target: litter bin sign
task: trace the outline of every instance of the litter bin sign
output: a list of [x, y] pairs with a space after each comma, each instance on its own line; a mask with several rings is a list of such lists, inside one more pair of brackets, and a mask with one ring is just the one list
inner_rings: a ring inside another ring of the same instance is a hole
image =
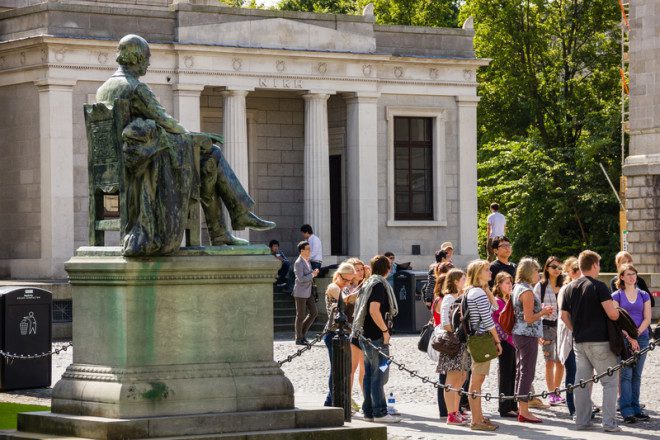
[[[6, 353], [21, 355], [32, 355], [51, 351], [52, 294], [40, 288], [10, 286], [0, 288], [0, 349]], [[48, 387], [51, 383], [51, 356], [35, 359], [13, 359], [8, 362], [0, 361], [0, 390], [6, 390], [43, 387]]]

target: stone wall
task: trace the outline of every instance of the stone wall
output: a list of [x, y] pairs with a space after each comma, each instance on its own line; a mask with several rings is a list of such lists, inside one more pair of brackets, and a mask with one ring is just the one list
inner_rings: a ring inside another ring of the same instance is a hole
[[40, 180], [39, 103], [37, 88], [32, 84], [21, 84], [9, 87], [0, 87], [0, 101], [3, 105], [3, 110], [0, 114], [0, 137], [2, 144], [0, 167], [0, 276], [9, 272], [2, 260], [11, 259], [31, 259], [40, 258], [40, 215], [41, 211]]
[[660, 3], [654, 0], [639, 0], [631, 3], [630, 12], [630, 89], [630, 147], [623, 171], [628, 178], [626, 195], [629, 251], [633, 254], [638, 268], [642, 272], [660, 272], [660, 37]]
[[627, 183], [626, 201], [628, 212], [628, 249], [634, 256], [636, 268], [641, 272], [657, 272], [660, 261], [660, 175], [628, 176]]

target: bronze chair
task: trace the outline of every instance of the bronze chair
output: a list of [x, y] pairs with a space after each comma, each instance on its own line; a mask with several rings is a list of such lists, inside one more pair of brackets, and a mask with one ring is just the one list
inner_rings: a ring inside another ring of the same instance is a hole
[[[94, 246], [105, 246], [105, 231], [120, 231], [120, 239], [124, 236], [127, 219], [126, 203], [122, 203], [126, 196], [126, 185], [122, 152], [123, 141], [122, 136], [122, 131], [130, 121], [130, 105], [128, 100], [120, 99], [115, 101], [112, 110], [102, 103], [84, 105], [84, 111], [88, 145], [89, 201], [89, 245]], [[187, 246], [200, 246], [200, 205], [199, 200], [191, 199], [188, 214], [188, 223], [185, 233], [185, 241]], [[105, 218], [104, 211], [104, 203], [106, 196], [114, 196], [118, 197], [119, 213], [118, 218]], [[194, 151], [196, 170], [199, 174], [199, 151]]]

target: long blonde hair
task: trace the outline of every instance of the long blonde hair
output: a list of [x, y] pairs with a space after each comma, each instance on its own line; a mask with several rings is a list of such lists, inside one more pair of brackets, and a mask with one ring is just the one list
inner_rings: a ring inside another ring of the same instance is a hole
[[530, 284], [533, 282], [533, 277], [534, 273], [538, 273], [540, 266], [537, 260], [531, 257], [525, 257], [520, 260], [516, 273], [516, 277], [515, 282], [518, 283], [524, 282]]
[[[359, 281], [358, 286], [362, 284], [365, 281], [366, 277], [366, 273], [364, 272], [364, 268], [366, 267], [363, 261], [356, 257], [352, 257], [348, 259], [343, 263], [347, 263], [353, 265], [354, 269], [358, 265], [363, 267], [363, 276], [362, 280]], [[357, 274], [357, 270], [355, 270], [356, 275]]]
[[490, 263], [485, 260], [475, 260], [470, 262], [467, 268], [466, 273], [467, 280], [465, 288], [466, 292], [473, 287], [483, 288], [487, 286], [487, 283], [482, 285], [479, 279], [480, 274], [485, 267], [490, 267]]
[[339, 279], [341, 275], [347, 275], [349, 274], [354, 275], [355, 273], [355, 267], [350, 263], [346, 262], [342, 262], [338, 267], [335, 272], [333, 276], [333, 283], [336, 283]]

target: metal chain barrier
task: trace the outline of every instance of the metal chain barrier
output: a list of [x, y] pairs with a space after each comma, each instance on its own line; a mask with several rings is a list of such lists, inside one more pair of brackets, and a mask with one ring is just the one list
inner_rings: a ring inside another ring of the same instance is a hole
[[64, 351], [73, 346], [72, 342], [70, 342], [57, 349], [51, 351], [38, 354], [25, 355], [21, 354], [10, 353], [0, 350], [0, 357], [3, 357], [7, 362], [11, 362], [17, 359], [24, 359], [29, 360], [45, 358], [51, 356], [56, 355]]
[[312, 348], [316, 344], [321, 341], [326, 334], [331, 333], [328, 331], [316, 335], [316, 336], [309, 344], [298, 350], [293, 354], [288, 356], [284, 359], [276, 362], [280, 367], [284, 364], [293, 360]]
[[553, 391], [545, 391], [535, 394], [519, 395], [507, 396], [503, 394], [493, 396], [491, 393], [486, 393], [468, 392], [461, 388], [457, 389], [447, 385], [441, 384], [436, 380], [431, 379], [427, 376], [421, 376], [416, 370], [412, 370], [406, 367], [405, 364], [396, 361], [392, 355], [386, 354], [378, 347], [373, 344], [371, 340], [360, 335], [360, 340], [367, 343], [392, 364], [398, 367], [399, 370], [409, 373], [411, 377], [415, 377], [422, 380], [423, 383], [430, 383], [436, 388], [441, 388], [446, 391], [455, 392], [475, 399], [478, 397], [484, 398], [487, 402], [493, 399], [500, 401], [512, 400], [516, 402], [520, 400], [526, 401], [538, 397], [547, 398], [550, 394], [554, 394], [558, 396], [568, 391], [572, 391], [578, 387], [584, 388], [591, 383], [597, 383], [605, 376], [611, 376], [617, 371], [625, 367], [633, 365], [636, 363], [640, 356], [655, 349], [657, 342], [652, 340], [647, 347], [634, 353], [632, 357], [622, 361], [618, 365], [607, 368], [603, 373], [593, 375], [591, 379], [585, 380], [581, 380], [576, 384], [570, 384], [563, 388], [557, 388]]

